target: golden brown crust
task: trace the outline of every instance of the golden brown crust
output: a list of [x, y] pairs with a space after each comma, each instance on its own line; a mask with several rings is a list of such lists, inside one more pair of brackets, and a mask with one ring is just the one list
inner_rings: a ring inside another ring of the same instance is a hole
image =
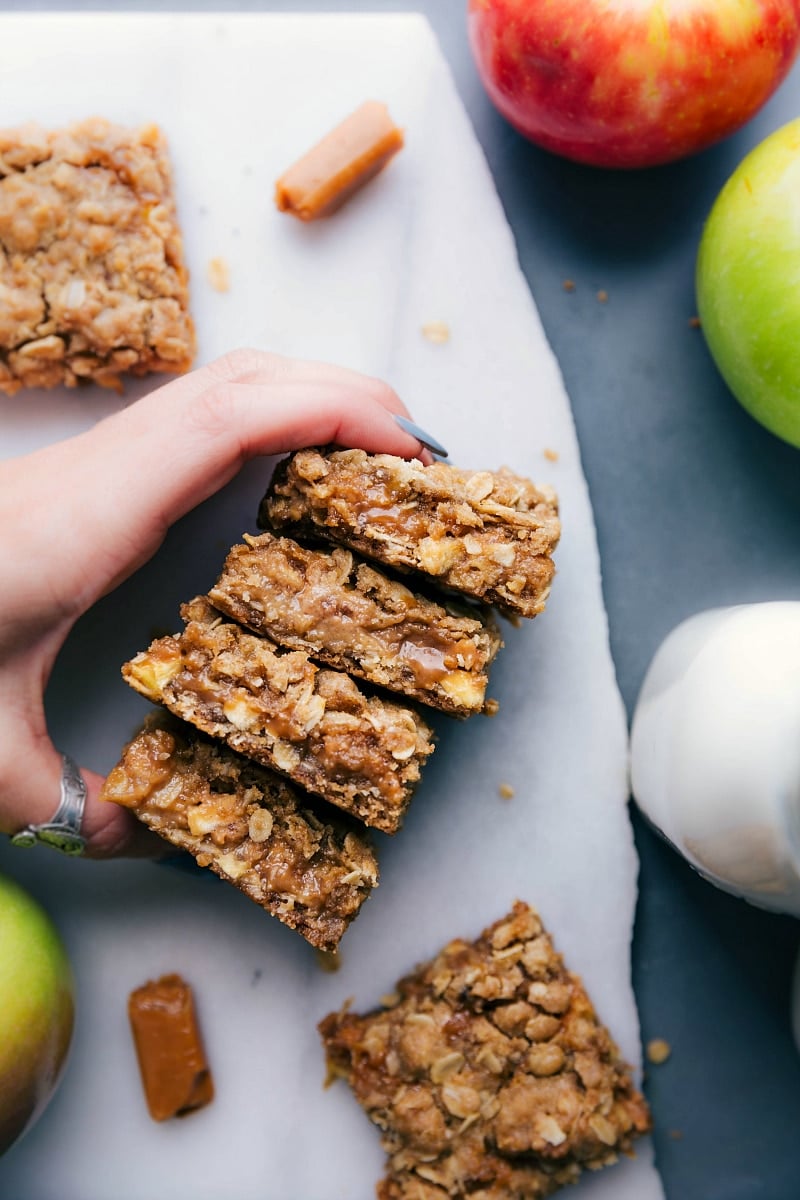
[[295, 790], [279, 777], [159, 711], [126, 748], [119, 764], [109, 773], [101, 797], [131, 809], [144, 824], [232, 884], [315, 946], [332, 952], [378, 881], [378, 864], [369, 841], [354, 822]]
[[424, 573], [438, 584], [528, 618], [543, 610], [554, 572], [552, 553], [561, 535], [555, 493], [503, 468], [497, 472], [469, 472], [438, 462], [429, 466], [383, 454], [370, 456], [361, 450], [332, 451], [302, 450], [280, 463], [261, 507], [260, 523], [279, 532], [292, 530], [299, 536], [320, 536], [347, 546], [388, 565]]
[[382, 1142], [389, 1155], [388, 1174], [377, 1191], [382, 1200], [439, 1200], [480, 1196], [482, 1200], [539, 1200], [578, 1178], [583, 1169], [601, 1167], [630, 1152], [634, 1137], [651, 1128], [648, 1109], [606, 1028], [600, 1024], [579, 978], [566, 970], [534, 910], [518, 902], [509, 915], [488, 928], [474, 943], [454, 940], [433, 960], [400, 982], [387, 1007], [361, 1017], [344, 1009], [325, 1018], [320, 1026], [331, 1072], [346, 1078], [368, 1115], [383, 1130]]
[[213, 605], [229, 617], [284, 646], [304, 651], [325, 664], [461, 717], [482, 711], [487, 684], [487, 668], [502, 643], [496, 626], [476, 609], [473, 614], [450, 603], [440, 604], [417, 594], [343, 548], [312, 549], [267, 533], [232, 547], [219, 580], [208, 594]]
[[159, 639], [123, 667], [123, 676], [132, 687], [206, 733], [225, 741], [231, 748], [275, 770], [374, 827], [393, 834], [399, 827], [425, 760], [433, 749], [431, 730], [414, 710], [363, 692], [346, 674], [316, 667], [303, 651], [286, 651], [224, 619], [203, 597], [181, 608], [186, 627], [181, 634]]
[[119, 389], [121, 373], [182, 372], [190, 367], [195, 351], [194, 329], [188, 309], [187, 273], [173, 195], [167, 144], [161, 131], [153, 124], [132, 131], [96, 118], [51, 133], [34, 124], [0, 132], [0, 389], [10, 395], [24, 387], [74, 386], [83, 379]]

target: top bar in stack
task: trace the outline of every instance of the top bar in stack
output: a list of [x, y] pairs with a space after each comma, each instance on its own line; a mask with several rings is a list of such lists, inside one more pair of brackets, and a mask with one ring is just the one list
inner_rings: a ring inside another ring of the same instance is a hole
[[433, 750], [431, 730], [413, 709], [363, 692], [346, 673], [317, 668], [303, 651], [286, 650], [229, 622], [200, 596], [181, 608], [186, 627], [179, 635], [162, 637], [123, 666], [123, 677], [136, 690], [209, 735], [223, 740], [234, 750], [273, 769], [376, 828], [393, 834], [399, 827], [426, 758]]
[[219, 580], [208, 595], [214, 606], [236, 621], [282, 645], [306, 652], [321, 662], [463, 718], [483, 709], [487, 682], [486, 669], [502, 643], [498, 631], [479, 609], [469, 612], [463, 604], [438, 603], [416, 593], [343, 548], [315, 549], [266, 533], [257, 538], [245, 534], [245, 543], [232, 547]]
[[384, 454], [370, 455], [361, 450], [307, 450], [301, 450], [279, 464], [261, 507], [260, 522], [266, 528], [336, 541], [390, 566], [422, 572], [441, 585], [523, 617], [533, 617], [543, 610], [555, 569], [551, 555], [561, 535], [555, 493], [507, 470], [470, 472], [438, 462], [429, 466]]

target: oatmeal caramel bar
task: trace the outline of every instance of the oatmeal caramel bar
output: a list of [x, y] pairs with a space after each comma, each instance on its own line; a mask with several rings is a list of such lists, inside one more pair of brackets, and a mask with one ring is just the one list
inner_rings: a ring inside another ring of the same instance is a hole
[[343, 548], [310, 549], [291, 539], [266, 533], [257, 538], [244, 534], [244, 544], [234, 546], [228, 556], [221, 577], [208, 594], [214, 606], [235, 620], [285, 646], [304, 651], [325, 664], [461, 717], [483, 710], [488, 667], [502, 643], [497, 629], [477, 611], [471, 615], [451, 603], [440, 604], [415, 593]]
[[96, 118], [51, 133], [34, 124], [0, 132], [0, 391], [11, 395], [23, 387], [75, 386], [81, 379], [120, 389], [120, 373], [183, 372], [190, 367], [195, 351], [194, 329], [188, 310], [187, 273], [173, 195], [166, 139], [155, 125], [130, 130]]
[[508, 470], [470, 472], [437, 462], [429, 466], [388, 455], [369, 455], [361, 450], [338, 451], [303, 449], [279, 464], [261, 508], [260, 523], [279, 532], [295, 527], [298, 535], [317, 535], [340, 543], [391, 566], [424, 572], [441, 585], [530, 618], [543, 610], [554, 572], [551, 555], [561, 533], [553, 489], [538, 486]]
[[377, 861], [367, 838], [352, 821], [299, 792], [274, 773], [242, 757], [160, 712], [127, 747], [120, 762], [108, 775], [101, 797], [131, 809], [144, 824], [229, 882], [316, 947], [332, 951], [378, 881]]
[[579, 978], [566, 970], [536, 912], [518, 901], [509, 915], [485, 930], [476, 942], [451, 941], [434, 960], [400, 982], [384, 1008], [361, 1017], [344, 1009], [325, 1018], [320, 1027], [331, 1073], [346, 1078], [372, 1121], [383, 1131], [382, 1142], [389, 1155], [387, 1176], [378, 1187], [379, 1200], [440, 1200], [478, 1196], [483, 1200], [539, 1200], [577, 1179], [584, 1168], [597, 1169], [630, 1152], [633, 1138], [651, 1128], [648, 1109], [607, 1030], [599, 1021]]
[[431, 730], [412, 709], [364, 693], [346, 674], [316, 667], [305, 652], [286, 650], [229, 622], [203, 598], [197, 598], [180, 610], [186, 624], [183, 633], [159, 639], [123, 667], [123, 676], [132, 687], [206, 733], [224, 740], [231, 748], [291, 778], [296, 783], [386, 833], [398, 830], [422, 765], [433, 749]]
[[276, 184], [275, 197], [277, 208], [306, 222], [331, 215], [351, 196], [380, 172], [404, 144], [403, 133], [394, 123], [385, 104], [377, 101], [365, 101], [283, 174]]

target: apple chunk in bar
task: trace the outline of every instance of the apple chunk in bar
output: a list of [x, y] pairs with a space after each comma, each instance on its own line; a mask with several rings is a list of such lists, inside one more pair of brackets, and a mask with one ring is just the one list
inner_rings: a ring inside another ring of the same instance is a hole
[[566, 969], [534, 909], [519, 901], [507, 916], [485, 930], [476, 941], [453, 940], [434, 959], [400, 981], [382, 1008], [360, 1017], [345, 1007], [323, 1019], [320, 1028], [331, 1075], [346, 1078], [369, 1118], [381, 1128], [383, 1145], [389, 1155], [387, 1174], [377, 1189], [380, 1200], [443, 1200], [479, 1196], [484, 1200], [539, 1200], [578, 1180], [582, 1172], [606, 1166], [631, 1151], [634, 1138], [650, 1129], [649, 1111], [607, 1029], [601, 1023], [579, 978]]
[[276, 184], [275, 197], [278, 210], [287, 212], [304, 221], [309, 221], [332, 214], [351, 196], [379, 173], [404, 145], [403, 133], [393, 122], [385, 104], [377, 101], [366, 101], [346, 118], [283, 174]]
[[414, 592], [344, 548], [322, 549], [303, 547], [290, 538], [265, 533], [258, 537], [245, 535], [243, 544], [232, 547], [218, 582], [208, 593], [212, 604], [228, 616], [284, 646], [303, 650], [322, 663], [463, 718], [484, 708], [488, 666], [502, 643], [495, 625], [482, 613], [445, 601], [438, 603]]
[[125, 749], [121, 761], [108, 775], [101, 796], [129, 809], [149, 828], [230, 883], [317, 948], [332, 952], [378, 881], [378, 866], [372, 847], [356, 823], [298, 791], [281, 778], [160, 711]]
[[176, 211], [166, 139], [155, 125], [131, 129], [94, 118], [51, 132], [33, 123], [0, 131], [0, 389], [10, 396], [22, 388], [74, 387], [82, 380], [121, 390], [121, 374], [182, 373], [190, 367], [195, 351], [195, 333], [188, 307], [188, 277]]
[[370, 455], [361, 450], [308, 450], [297, 452], [279, 464], [260, 509], [259, 524], [278, 532], [294, 530], [298, 536], [318, 537], [337, 542], [391, 567], [424, 573], [439, 585], [523, 617], [533, 617], [544, 609], [554, 573], [552, 554], [560, 535], [557, 500], [552, 488], [537, 485], [505, 468], [498, 471], [468, 471], [437, 462], [429, 466], [384, 454]]
[[200, 596], [180, 610], [186, 626], [181, 633], [159, 639], [123, 666], [123, 677], [135, 689], [209, 735], [222, 739], [233, 749], [269, 767], [376, 828], [391, 834], [398, 830], [424, 762], [433, 749], [431, 730], [413, 709], [363, 692], [347, 674], [316, 667], [305, 652], [286, 650], [229, 622]]

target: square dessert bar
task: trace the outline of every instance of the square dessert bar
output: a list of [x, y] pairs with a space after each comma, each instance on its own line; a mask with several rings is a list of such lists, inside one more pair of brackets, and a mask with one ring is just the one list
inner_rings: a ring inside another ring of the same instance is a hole
[[438, 462], [429, 466], [384, 454], [370, 455], [361, 450], [334, 451], [313, 449], [299, 451], [279, 464], [261, 507], [259, 523], [280, 533], [285, 530], [338, 542], [392, 567], [423, 572], [438, 584], [527, 618], [542, 612], [555, 570], [551, 555], [561, 534], [555, 493], [550, 488], [540, 487], [508, 470], [470, 472]]
[[479, 609], [472, 613], [449, 602], [437, 603], [413, 591], [343, 548], [314, 549], [301, 546], [294, 540], [265, 533], [259, 537], [245, 536], [244, 544], [234, 546], [228, 556], [221, 577], [208, 594], [214, 606], [235, 620], [285, 646], [304, 651], [321, 662], [462, 718], [483, 710], [487, 685], [487, 668], [502, 643], [497, 628]]
[[24, 387], [75, 386], [81, 379], [119, 389], [121, 373], [182, 372], [190, 367], [195, 351], [194, 329], [188, 310], [187, 278], [165, 138], [155, 125], [129, 130], [96, 118], [51, 133], [34, 124], [0, 132], [0, 390], [10, 395]]
[[186, 625], [182, 633], [161, 638], [122, 667], [123, 676], [132, 687], [206, 733], [225, 741], [231, 748], [271, 768], [378, 829], [392, 834], [398, 829], [425, 760], [433, 750], [431, 730], [414, 710], [362, 692], [349, 675], [316, 667], [305, 652], [284, 649], [229, 622], [203, 598], [197, 598], [180, 610]]
[[331, 1073], [345, 1077], [372, 1121], [383, 1131], [382, 1142], [389, 1155], [387, 1176], [378, 1187], [379, 1200], [440, 1200], [469, 1197], [482, 1200], [538, 1200], [577, 1180], [583, 1170], [599, 1168], [630, 1152], [633, 1138], [651, 1128], [648, 1109], [607, 1030], [598, 1019], [579, 978], [566, 970], [536, 912], [519, 901], [508, 916], [488, 928], [475, 942], [452, 940], [436, 958], [401, 981], [383, 1009], [361, 1016], [344, 1009], [325, 1018], [320, 1026]]
[[126, 748], [120, 762], [108, 775], [101, 797], [131, 809], [141, 821], [173, 845], [192, 854], [198, 863], [230, 882], [313, 945], [324, 950], [334, 950], [347, 927], [378, 882], [378, 867], [371, 845], [353, 821], [302, 796], [282, 779], [161, 713]]

